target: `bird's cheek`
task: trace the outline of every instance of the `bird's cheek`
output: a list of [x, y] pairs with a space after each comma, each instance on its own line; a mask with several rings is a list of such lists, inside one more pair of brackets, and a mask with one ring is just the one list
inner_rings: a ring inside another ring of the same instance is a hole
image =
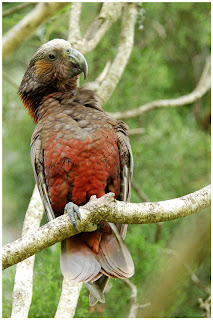
[[40, 60], [35, 63], [35, 67], [36, 73], [37, 76], [42, 77], [46, 76], [47, 74], [54, 73], [53, 66], [51, 63], [43, 59], [44, 60]]

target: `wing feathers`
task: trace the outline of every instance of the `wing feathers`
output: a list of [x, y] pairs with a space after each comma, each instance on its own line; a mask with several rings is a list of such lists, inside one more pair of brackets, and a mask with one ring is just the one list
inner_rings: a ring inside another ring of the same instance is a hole
[[43, 153], [41, 139], [39, 135], [35, 131], [32, 137], [31, 146], [31, 161], [34, 173], [35, 178], [43, 204], [44, 204], [45, 211], [48, 221], [50, 221], [55, 218], [55, 216], [51, 206], [49, 198], [45, 179], [44, 174], [43, 157]]

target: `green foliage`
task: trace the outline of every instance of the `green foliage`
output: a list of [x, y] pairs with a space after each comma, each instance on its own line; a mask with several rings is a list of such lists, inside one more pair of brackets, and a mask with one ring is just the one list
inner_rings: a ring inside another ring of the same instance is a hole
[[2, 296], [3, 313], [3, 317], [6, 318], [10, 318], [11, 316], [12, 305], [11, 304], [11, 298], [14, 284], [14, 280], [16, 268], [17, 267], [13, 266], [12, 267], [4, 271], [4, 274], [2, 278], [2, 286], [4, 289], [4, 293]]
[[85, 318], [89, 317], [89, 308], [88, 295], [88, 291], [84, 285], [81, 290], [78, 302], [78, 304], [74, 318]]
[[[143, 17], [139, 15], [135, 37], [135, 45], [128, 64], [114, 93], [104, 108], [110, 112], [135, 108], [145, 103], [158, 99], [174, 98], [191, 92], [198, 82], [206, 58], [210, 52], [210, 4], [201, 2], [175, 3], [159, 3], [147, 2], [142, 5]], [[131, 136], [131, 143], [135, 162], [134, 177], [151, 201], [158, 201], [178, 197], [201, 188], [210, 182], [210, 137], [208, 131], [203, 131], [195, 112], [197, 107], [202, 118], [209, 111], [210, 97], [209, 92], [197, 104], [176, 108], [163, 108], [151, 111], [139, 117], [126, 121], [131, 128], [143, 127], [146, 132], [142, 135]], [[14, 86], [3, 77], [3, 206], [4, 242], [15, 239], [17, 234], [20, 234], [25, 212], [33, 189], [34, 179], [30, 161], [30, 139], [35, 126], [17, 96], [17, 89], [31, 57], [41, 43], [57, 37], [66, 38], [68, 33], [69, 5], [39, 28], [30, 39], [22, 43], [20, 47], [4, 61], [3, 70], [18, 86]], [[131, 281], [138, 287], [138, 298], [141, 304], [147, 302], [144, 292], [149, 283], [152, 272], [157, 265], [161, 271], [165, 257], [161, 249], [170, 247], [170, 241], [181, 225], [194, 225], [196, 230], [196, 215], [176, 221], [164, 223], [157, 244], [155, 240], [157, 225], [134, 225], [129, 226], [126, 242], [133, 256], [136, 272]], [[33, 296], [30, 317], [54, 317], [61, 290], [62, 278], [59, 265], [59, 244], [36, 255]], [[82, 289], [75, 317], [128, 317], [130, 302], [130, 289], [120, 280], [110, 280], [111, 290], [106, 295], [106, 304], [88, 308], [88, 292], [84, 286]], [[198, 303], [198, 298], [206, 298], [206, 294], [191, 281], [190, 275], [186, 272], [183, 278], [174, 289], [176, 296], [174, 303], [165, 311], [162, 317], [193, 318], [202, 316]], [[120, 21], [113, 25], [94, 51], [86, 55], [89, 67], [88, 81], [93, 81], [103, 69], [107, 61], [113, 61], [119, 41]], [[13, 267], [3, 272], [3, 317], [10, 317], [11, 307], [11, 299], [15, 268]], [[203, 258], [193, 263], [192, 268], [195, 273], [205, 285], [209, 285], [210, 271], [209, 245], [203, 248]], [[99, 12], [100, 3], [83, 3], [81, 30], [83, 34]], [[3, 33], [5, 33], [32, 9], [32, 5], [24, 9], [3, 18]], [[131, 202], [142, 202], [133, 189]], [[18, 3], [3, 3], [3, 11]]]
[[53, 318], [56, 310], [56, 303], [59, 299], [61, 291], [62, 280], [62, 276], [60, 270], [60, 244], [58, 244], [41, 252], [36, 255], [35, 265], [35, 269], [33, 281], [33, 297], [29, 315], [30, 318]]

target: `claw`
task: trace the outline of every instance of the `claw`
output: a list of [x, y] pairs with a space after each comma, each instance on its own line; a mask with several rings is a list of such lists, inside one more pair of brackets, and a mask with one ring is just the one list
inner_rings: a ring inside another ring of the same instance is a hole
[[72, 202], [68, 202], [70, 203], [67, 203], [64, 209], [64, 213], [68, 213], [69, 216], [71, 220], [76, 231], [78, 231], [77, 224], [77, 222], [76, 215], [78, 219], [81, 220], [81, 215], [79, 209], [79, 207], [75, 204]]

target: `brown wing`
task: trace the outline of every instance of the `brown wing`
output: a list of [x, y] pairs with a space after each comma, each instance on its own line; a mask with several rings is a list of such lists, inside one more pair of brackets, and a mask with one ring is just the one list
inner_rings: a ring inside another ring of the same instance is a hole
[[[131, 184], [133, 173], [133, 169], [134, 165], [132, 152], [128, 136], [128, 128], [126, 124], [122, 121], [118, 121], [117, 124], [116, 131], [118, 138], [118, 146], [120, 155], [121, 167], [121, 189], [120, 194], [118, 198], [118, 200], [129, 202], [130, 201], [131, 193]], [[122, 224], [118, 224], [116, 225], [123, 239], [125, 238], [127, 227], [127, 225]]]
[[39, 134], [39, 125], [37, 125], [31, 139], [31, 161], [34, 173], [35, 178], [39, 191], [45, 210], [45, 211], [48, 221], [50, 221], [55, 218], [54, 212], [53, 212], [52, 208], [48, 194], [45, 178], [44, 170], [43, 157], [43, 152], [41, 138]]

